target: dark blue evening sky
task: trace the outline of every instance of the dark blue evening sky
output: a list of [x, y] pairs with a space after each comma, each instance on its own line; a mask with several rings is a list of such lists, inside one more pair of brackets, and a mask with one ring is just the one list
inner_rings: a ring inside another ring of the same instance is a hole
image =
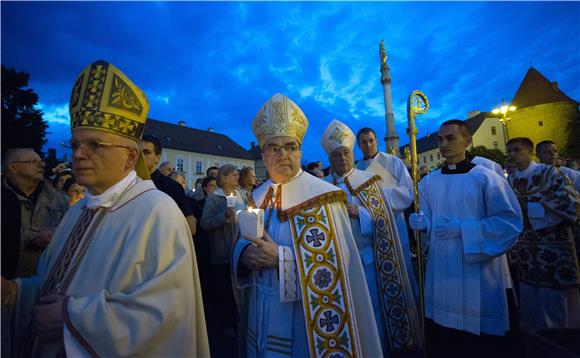
[[287, 95], [301, 107], [310, 122], [303, 149], [305, 159], [328, 161], [320, 145], [320, 135], [333, 118], [343, 121], [355, 131], [364, 126], [372, 126], [382, 138], [385, 132], [383, 92], [380, 82], [378, 45], [384, 39], [392, 76], [393, 107], [400, 144], [406, 143], [406, 100], [411, 90], [420, 89], [428, 96], [432, 109], [418, 120], [420, 135], [436, 131], [439, 122], [454, 118], [464, 119], [470, 110], [490, 111], [503, 97], [510, 100], [531, 64], [571, 97], [580, 101], [580, 3], [506, 2], [113, 2], [9, 2], [2, 1], [1, 63], [30, 73], [32, 88], [39, 94], [41, 106], [50, 125], [49, 147], [60, 147], [61, 142], [68, 139], [68, 100], [73, 82], [82, 69], [92, 61], [102, 59], [112, 62], [147, 93], [151, 106], [149, 117], [168, 122], [186, 121], [188, 126], [204, 129], [211, 126], [218, 132], [226, 134], [246, 148], [254, 139], [249, 126], [259, 107], [272, 95], [279, 92]]

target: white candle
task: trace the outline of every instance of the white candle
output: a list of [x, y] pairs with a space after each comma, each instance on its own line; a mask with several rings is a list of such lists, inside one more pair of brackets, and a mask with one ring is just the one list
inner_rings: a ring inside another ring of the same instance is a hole
[[264, 221], [264, 211], [261, 209], [254, 209], [250, 207], [247, 209], [238, 211], [237, 216], [238, 223], [241, 231], [242, 236], [251, 239], [259, 239], [263, 237]]
[[227, 207], [231, 208], [235, 207], [236, 199], [236, 198], [233, 194], [229, 194], [231, 195], [226, 196], [227, 203]]

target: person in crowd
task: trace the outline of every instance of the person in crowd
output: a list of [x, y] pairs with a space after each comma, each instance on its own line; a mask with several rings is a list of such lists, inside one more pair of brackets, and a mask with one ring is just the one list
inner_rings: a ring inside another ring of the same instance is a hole
[[86, 188], [78, 183], [76, 181], [74, 178], [69, 178], [63, 186], [62, 190], [67, 193], [69, 200], [69, 206], [73, 206], [75, 204], [84, 197], [85, 192]]
[[505, 174], [509, 176], [517, 170], [517, 165], [508, 157], [504, 163], [504, 168]]
[[[415, 279], [413, 274], [407, 272], [401, 245], [391, 207], [383, 192], [380, 182], [381, 178], [377, 175], [354, 168], [354, 156], [353, 149], [356, 138], [351, 129], [338, 120], [333, 120], [324, 132], [321, 143], [328, 155], [333, 174], [324, 179], [337, 186], [347, 194], [347, 210], [355, 240], [362, 263], [377, 325], [381, 339], [383, 352], [396, 352], [414, 349], [418, 352], [422, 343], [422, 332], [417, 303], [415, 299], [410, 281]], [[394, 326], [406, 327], [411, 334], [401, 338], [401, 331], [389, 328]], [[380, 288], [394, 285], [400, 288], [395, 295]], [[393, 265], [389, 272], [383, 269], [384, 265]], [[389, 246], [392, 250], [383, 250]]]
[[482, 157], [478, 156], [473, 156], [470, 161], [474, 164], [482, 166], [494, 172], [499, 175], [502, 179], [506, 179], [503, 168], [497, 163], [494, 161], [487, 158]]
[[158, 169], [160, 174], [161, 174], [165, 176], [169, 176], [172, 172], [176, 171], [176, 170], [171, 161], [165, 161], [159, 165]]
[[67, 168], [57, 172], [52, 180], [53, 187], [58, 191], [60, 192], [64, 192], [63, 187], [66, 181], [72, 178], [72, 172], [70, 168]]
[[428, 175], [430, 171], [428, 167], [424, 165], [423, 165], [419, 167], [419, 175], [420, 179], [422, 179], [427, 175]]
[[[149, 107], [146, 96], [119, 69], [104, 61], [97, 61], [88, 66], [77, 78], [70, 97], [71, 139], [73, 173], [79, 184], [87, 187], [86, 197], [69, 210], [56, 230], [53, 239], [43, 254], [36, 276], [25, 279], [7, 280], [2, 276], [2, 303], [12, 309], [14, 337], [9, 356], [100, 356], [107, 357], [130, 356], [208, 356], [209, 352], [196, 263], [188, 225], [174, 201], [156, 188], [152, 182], [138, 178], [135, 168], [146, 168], [138, 149]], [[41, 168], [40, 161], [27, 152], [31, 157], [19, 159], [12, 157], [9, 161], [24, 161], [38, 172]]]
[[284, 95], [276, 94], [261, 107], [253, 120], [252, 129], [263, 151], [262, 158], [271, 179], [252, 192], [253, 207], [265, 210], [264, 234], [262, 238], [243, 237], [236, 241], [232, 258], [235, 282], [237, 289], [247, 289], [249, 305], [245, 314], [247, 325], [243, 329], [247, 334], [246, 344], [248, 356], [274, 356], [283, 355], [299, 357], [312, 356], [346, 356], [379, 357], [383, 355], [369, 294], [355, 241], [352, 234], [345, 205], [346, 195], [339, 189], [302, 171], [300, 164], [302, 155], [301, 146], [308, 124], [306, 116], [294, 102]]
[[239, 175], [239, 190], [243, 197], [246, 205], [249, 197], [253, 191], [256, 185], [256, 176], [253, 167], [245, 167], [240, 170]]
[[532, 159], [533, 143], [529, 138], [518, 137], [508, 140], [507, 147], [509, 159], [517, 166], [517, 170], [508, 177], [509, 182], [516, 194], [524, 215], [524, 228], [515, 247], [510, 254], [515, 262], [519, 283], [520, 311], [522, 329], [531, 331], [554, 328], [580, 328], [580, 272], [573, 234], [573, 228], [579, 219], [580, 197], [567, 176], [556, 166], [535, 163]]
[[141, 142], [141, 150], [144, 157], [147, 167], [150, 172], [151, 179], [157, 188], [171, 197], [177, 204], [181, 210], [187, 222], [193, 237], [196, 233], [196, 220], [193, 214], [193, 210], [186, 197], [185, 192], [179, 184], [162, 173], [159, 169], [155, 169], [161, 157], [162, 147], [158, 138], [153, 135], [143, 135]]
[[515, 244], [522, 229], [522, 214], [516, 197], [506, 181], [488, 169], [470, 162], [466, 157], [466, 150], [472, 143], [471, 135], [465, 121], [452, 120], [441, 123], [438, 133], [439, 151], [445, 159], [443, 167], [423, 178], [419, 184], [421, 213], [412, 213], [409, 220], [411, 229], [425, 231], [428, 238], [428, 256], [426, 270], [425, 299], [425, 312], [427, 319], [427, 346], [429, 357], [490, 357], [499, 356], [514, 349], [514, 345], [507, 335], [510, 326], [507, 289], [512, 287], [505, 253]]
[[177, 182], [185, 191], [187, 186], [186, 183], [186, 179], [184, 174], [180, 172], [176, 171], [172, 171], [168, 176], [168, 177], [176, 182]]
[[549, 140], [545, 140], [537, 144], [535, 149], [537, 158], [541, 164], [556, 166], [572, 181], [573, 185], [577, 192], [580, 192], [580, 172], [571, 168], [559, 164], [559, 159], [560, 159], [557, 145], [553, 141]]
[[44, 165], [42, 159], [32, 148], [16, 148], [7, 151], [3, 168], [4, 178], [2, 182], [2, 186], [13, 193], [18, 198], [18, 204], [7, 210], [2, 210], [2, 220], [3, 224], [19, 222], [21, 237], [18, 253], [14, 252], [11, 254], [19, 256], [17, 269], [14, 276], [28, 277], [36, 273], [41, 254], [53, 237], [53, 233], [68, 209], [67, 197], [44, 180]]
[[308, 172], [308, 173], [318, 178], [323, 179], [324, 179], [324, 172], [322, 170], [316, 169], [311, 169], [306, 171]]
[[[356, 167], [360, 170], [365, 170], [380, 176], [382, 179], [381, 184], [385, 190], [385, 195], [390, 202], [391, 206], [396, 218], [396, 224], [405, 257], [405, 262], [408, 266], [406, 271], [413, 273], [410, 244], [405, 217], [405, 210], [410, 207], [413, 201], [413, 182], [405, 164], [401, 159], [393, 155], [378, 151], [377, 145], [376, 134], [373, 129], [366, 127], [359, 130], [357, 134], [357, 143], [363, 154], [363, 159], [358, 161]], [[414, 294], [418, 297], [418, 287], [415, 280], [412, 280]]]
[[206, 177], [217, 178], [217, 176], [219, 168], [215, 166], [211, 166], [213, 167], [209, 167], [206, 171]]
[[[237, 334], [237, 317], [236, 304], [231, 282], [231, 254], [233, 244], [237, 237], [239, 228], [236, 224], [236, 212], [246, 208], [243, 197], [237, 189], [239, 177], [236, 167], [230, 164], [220, 166], [217, 177], [218, 187], [211, 196], [207, 197], [203, 211], [201, 222], [201, 227], [207, 231], [210, 253], [210, 269], [209, 273], [211, 289], [209, 294], [213, 307], [212, 312], [216, 313], [216, 317], [211, 317], [212, 322], [215, 329], [219, 327], [218, 334], [228, 339], [234, 339]], [[215, 341], [212, 345], [212, 351], [216, 351]]]

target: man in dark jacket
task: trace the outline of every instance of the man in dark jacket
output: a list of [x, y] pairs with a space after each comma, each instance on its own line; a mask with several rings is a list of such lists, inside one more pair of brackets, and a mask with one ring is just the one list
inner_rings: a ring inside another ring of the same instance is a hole
[[188, 201], [183, 188], [176, 182], [170, 178], [164, 175], [157, 169], [155, 169], [161, 157], [162, 146], [158, 138], [152, 135], [143, 135], [141, 142], [141, 149], [147, 165], [148, 169], [151, 174], [151, 178], [157, 188], [171, 197], [177, 204], [183, 213], [187, 221], [193, 237], [195, 236], [196, 230], [196, 220], [191, 206]]

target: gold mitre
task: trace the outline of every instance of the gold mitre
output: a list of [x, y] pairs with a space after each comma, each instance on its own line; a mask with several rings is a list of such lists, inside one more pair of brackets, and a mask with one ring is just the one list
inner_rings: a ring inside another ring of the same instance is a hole
[[321, 144], [328, 155], [330, 155], [335, 149], [343, 147], [347, 147], [351, 150], [353, 150], [356, 137], [350, 128], [343, 123], [335, 119], [327, 126], [321, 140]]
[[142, 136], [149, 109], [149, 103], [144, 93], [117, 68], [113, 65], [103, 60], [99, 60], [86, 67], [78, 77], [72, 91], [70, 101], [71, 131], [80, 128], [87, 128], [100, 130], [123, 136], [133, 140], [139, 142]]
[[309, 124], [308, 120], [300, 108], [289, 98], [281, 94], [275, 94], [260, 108], [255, 117], [252, 124], [252, 129], [262, 148], [268, 139], [275, 137], [285, 136], [292, 137], [301, 144]]

